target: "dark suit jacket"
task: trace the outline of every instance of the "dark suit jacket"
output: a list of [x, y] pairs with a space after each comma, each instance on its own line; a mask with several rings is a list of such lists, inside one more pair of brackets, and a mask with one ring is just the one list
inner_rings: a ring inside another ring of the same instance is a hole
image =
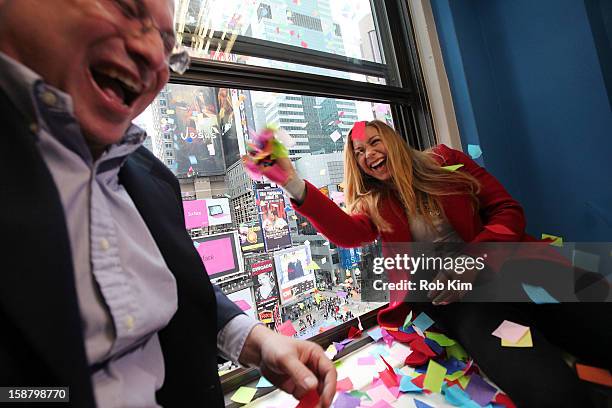
[[[0, 163], [0, 225], [3, 236], [2, 261], [0, 268], [0, 386], [70, 386], [70, 407], [95, 407], [88, 363], [86, 358], [69, 242], [64, 213], [58, 192], [51, 175], [38, 150], [28, 124], [4, 94], [0, 90], [0, 113], [2, 152]], [[223, 398], [217, 373], [216, 338], [218, 330], [241, 311], [216, 288], [211, 285], [200, 258], [185, 229], [178, 182], [172, 173], [146, 149], [141, 147], [129, 157], [120, 172], [119, 177], [148, 227], [177, 283], [178, 293], [178, 310], [166, 328], [159, 332], [165, 367], [165, 383], [156, 398], [165, 407], [206, 406], [222, 406]]]

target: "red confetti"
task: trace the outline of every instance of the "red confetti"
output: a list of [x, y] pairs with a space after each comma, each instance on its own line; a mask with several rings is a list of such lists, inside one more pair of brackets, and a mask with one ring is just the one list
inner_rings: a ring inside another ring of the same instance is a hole
[[430, 347], [426, 344], [423, 338], [419, 337], [411, 342], [410, 345], [413, 351], [417, 351], [429, 357], [435, 357], [436, 353], [432, 351]]
[[416, 332], [411, 333], [407, 333], [397, 330], [399, 331], [390, 331], [389, 333], [396, 341], [404, 343], [409, 343], [420, 337]]
[[405, 364], [410, 366], [413, 367], [417, 367], [422, 365], [426, 363], [429, 359], [429, 357], [419, 351], [413, 350], [411, 354], [406, 358], [405, 363]]
[[417, 377], [411, 380], [411, 382], [421, 388], [424, 388], [424, 384], [425, 374], [422, 374]]
[[318, 394], [316, 389], [313, 389], [305, 394], [300, 400], [299, 404], [294, 408], [309, 408], [313, 407], [317, 405], [319, 401], [319, 394]]
[[348, 338], [351, 339], [352, 339], [361, 335], [362, 333], [362, 331], [353, 326], [352, 325], [349, 329], [348, 334]]
[[365, 133], [366, 122], [364, 121], [358, 121], [360, 122], [355, 122], [351, 131], [351, 136], [353, 140], [364, 141], [366, 136]]
[[507, 394], [499, 393], [495, 396], [494, 402], [497, 404], [503, 405], [507, 408], [516, 408], [516, 406]]

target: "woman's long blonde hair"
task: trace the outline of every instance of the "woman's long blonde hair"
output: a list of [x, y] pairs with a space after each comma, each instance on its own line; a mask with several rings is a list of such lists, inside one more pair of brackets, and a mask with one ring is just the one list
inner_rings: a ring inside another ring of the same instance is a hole
[[345, 197], [347, 208], [350, 213], [367, 213], [380, 232], [392, 232], [392, 227], [380, 214], [379, 206], [382, 198], [395, 193], [402, 203], [409, 218], [418, 215], [423, 216], [429, 226], [433, 227], [436, 216], [444, 216], [441, 199], [444, 195], [469, 194], [472, 200], [474, 211], [478, 211], [478, 202], [479, 182], [472, 176], [464, 172], [453, 172], [443, 169], [433, 156], [433, 152], [421, 152], [411, 148], [392, 128], [382, 121], [376, 120], [365, 123], [367, 127], [372, 127], [376, 129], [387, 150], [387, 167], [392, 179], [384, 182], [365, 174], [360, 168], [354, 153], [353, 141], [350, 132], [344, 149], [345, 167], [344, 173], [345, 183]]

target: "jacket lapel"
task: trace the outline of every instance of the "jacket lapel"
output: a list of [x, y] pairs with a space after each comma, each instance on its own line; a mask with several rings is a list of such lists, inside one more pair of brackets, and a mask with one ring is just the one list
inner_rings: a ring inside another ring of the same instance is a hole
[[92, 392], [87, 366], [75, 284], [70, 246], [62, 204], [53, 179], [39, 152], [27, 123], [4, 94], [0, 91], [0, 115], [3, 119], [3, 142], [7, 152], [0, 161], [0, 188], [2, 199], [0, 221], [7, 244], [0, 281], [0, 306], [7, 316], [22, 332], [24, 337], [58, 380], [58, 384], [65, 384], [71, 387], [71, 401], [92, 402]]

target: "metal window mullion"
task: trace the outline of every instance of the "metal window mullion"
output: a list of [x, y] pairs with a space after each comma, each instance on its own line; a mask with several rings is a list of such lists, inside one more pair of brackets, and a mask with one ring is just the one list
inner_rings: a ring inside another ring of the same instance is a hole
[[193, 62], [191, 68], [183, 75], [172, 75], [170, 83], [231, 88], [250, 90], [296, 94], [387, 103], [412, 104], [413, 96], [410, 91], [401, 88], [360, 82], [344, 79], [254, 66], [207, 60], [198, 60]]
[[[237, 35], [230, 52], [235, 54], [305, 65], [334, 70], [380, 77], [385, 77], [387, 70], [384, 64], [339, 55], [327, 52], [304, 48], [246, 36]], [[228, 40], [222, 37], [223, 33], [217, 31], [205, 41], [210, 41], [209, 49], [216, 49], [219, 43], [222, 47]], [[185, 33], [183, 37], [183, 44], [190, 47], [191, 34]]]
[[415, 98], [410, 106], [398, 106], [403, 111], [395, 111], [398, 115], [398, 121], [404, 121], [401, 127], [408, 132], [405, 136], [408, 140], [412, 140], [413, 147], [423, 149], [437, 144], [426, 90], [422, 74], [412, 26], [406, 0], [383, 0], [379, 3], [384, 5], [389, 29], [394, 35], [390, 37], [393, 50], [393, 54], [396, 60], [400, 83], [402, 87], [408, 87], [413, 90]]

